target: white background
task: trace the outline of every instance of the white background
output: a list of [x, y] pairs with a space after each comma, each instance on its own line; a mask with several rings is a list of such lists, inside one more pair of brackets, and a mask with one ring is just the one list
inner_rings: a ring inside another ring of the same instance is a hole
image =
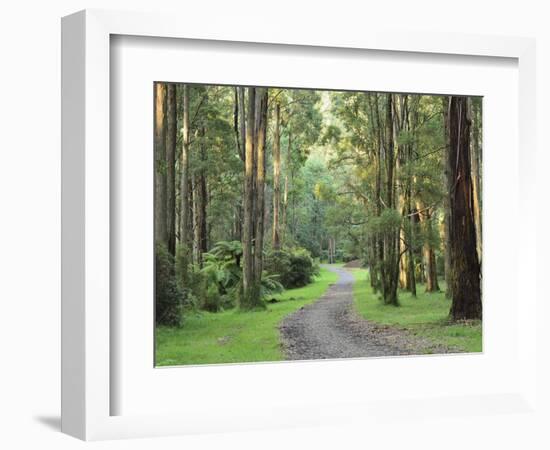
[[[60, 126], [60, 42], [59, 17], [79, 9], [93, 7], [142, 10], [160, 9], [178, 11], [184, 24], [186, 20], [204, 20], [207, 27], [211, 15], [245, 14], [257, 14], [257, 20], [279, 23], [282, 29], [321, 23], [330, 34], [350, 26], [363, 27], [388, 21], [394, 28], [531, 36], [538, 37], [538, 128], [540, 184], [538, 201], [541, 229], [546, 225], [548, 189], [542, 182], [547, 176], [549, 159], [544, 143], [550, 115], [543, 106], [549, 103], [550, 61], [550, 43], [549, 14], [543, 8], [544, 2], [528, 1], [429, 1], [323, 2], [276, 1], [271, 3], [235, 1], [216, 3], [211, 1], [190, 2], [90, 1], [23, 2], [3, 6], [0, 17], [1, 77], [0, 115], [1, 133], [0, 191], [3, 205], [0, 238], [1, 263], [0, 298], [3, 307], [0, 314], [0, 341], [2, 345], [2, 365], [0, 391], [0, 444], [5, 448], [30, 448], [35, 447], [79, 448], [86, 445], [59, 433], [59, 350], [60, 282], [59, 278]], [[463, 418], [444, 418], [426, 423], [421, 419], [404, 417], [403, 425], [386, 427], [381, 423], [347, 426], [233, 434], [87, 444], [102, 448], [147, 448], [164, 445], [170, 448], [265, 448], [294, 447], [341, 448], [360, 447], [397, 448], [416, 444], [423, 448], [547, 448], [549, 439], [545, 433], [549, 417], [504, 415], [491, 417]], [[541, 374], [548, 381], [548, 352], [546, 345], [540, 349]], [[539, 232], [540, 254], [548, 250], [548, 237]], [[549, 310], [540, 291], [540, 323]], [[539, 256], [538, 268], [541, 279], [546, 276], [543, 258]], [[548, 330], [540, 326], [540, 338], [548, 342]], [[541, 394], [549, 405], [548, 389], [542, 383]]]

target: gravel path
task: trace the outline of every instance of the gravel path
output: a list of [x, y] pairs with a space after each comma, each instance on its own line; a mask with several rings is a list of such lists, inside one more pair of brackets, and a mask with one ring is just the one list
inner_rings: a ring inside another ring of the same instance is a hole
[[349, 358], [434, 353], [445, 353], [448, 349], [435, 346], [427, 341], [395, 328], [376, 324], [362, 318], [354, 311], [352, 287], [354, 282], [352, 274], [345, 269], [324, 265], [329, 270], [335, 272], [339, 275], [338, 281], [330, 287], [322, 297], [314, 303], [306, 306], [285, 318], [280, 326], [282, 343], [287, 359], [294, 360]]

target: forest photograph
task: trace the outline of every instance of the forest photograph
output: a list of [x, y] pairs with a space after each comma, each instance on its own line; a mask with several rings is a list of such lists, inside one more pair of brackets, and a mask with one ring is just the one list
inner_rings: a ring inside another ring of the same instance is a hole
[[482, 352], [482, 97], [459, 96], [154, 82], [152, 118], [154, 125], [154, 196], [155, 366], [166, 366]]

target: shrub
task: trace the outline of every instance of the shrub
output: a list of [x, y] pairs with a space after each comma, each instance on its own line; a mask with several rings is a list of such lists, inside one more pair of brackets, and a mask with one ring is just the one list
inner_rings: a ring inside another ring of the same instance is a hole
[[[242, 269], [240, 263], [242, 255], [242, 244], [238, 241], [219, 241], [209, 252], [204, 254], [204, 263], [200, 273], [202, 277], [202, 287], [199, 295], [201, 308], [214, 312], [235, 306], [236, 301], [242, 290]], [[260, 294], [263, 298], [283, 290], [281, 283], [273, 276], [264, 271], [260, 287]]]
[[182, 316], [183, 294], [177, 282], [175, 268], [175, 262], [173, 257], [164, 245], [157, 245], [155, 259], [155, 299], [156, 323], [161, 325], [174, 326], [182, 326]]
[[234, 306], [237, 292], [242, 275], [242, 271], [240, 265], [240, 260], [242, 253], [242, 247], [240, 241], [220, 241], [214, 245], [210, 252], [203, 255], [204, 261], [203, 267], [200, 272], [203, 278], [203, 282], [200, 297], [200, 307], [209, 311], [216, 311]]
[[312, 282], [313, 278], [319, 271], [318, 266], [315, 264], [308, 251], [302, 248], [293, 249], [275, 250], [267, 255], [265, 266], [266, 271], [270, 274], [278, 276], [280, 282], [284, 288], [289, 288], [302, 287]]
[[[197, 308], [214, 312], [234, 307], [237, 299], [242, 289], [242, 269], [241, 265], [242, 251], [242, 244], [238, 241], [220, 241], [215, 244], [209, 252], [203, 254], [203, 267], [199, 268], [190, 264], [188, 254], [182, 247], [178, 248], [173, 279], [177, 281], [174, 288], [178, 290], [181, 299], [180, 306], [180, 311], [186, 307]], [[280, 292], [284, 289], [277, 277], [264, 271], [259, 289], [262, 298]], [[171, 257], [165, 249], [161, 252], [164, 257]]]
[[268, 296], [278, 293], [282, 292], [284, 290], [284, 286], [280, 282], [277, 275], [269, 274], [265, 271], [262, 274], [260, 290], [261, 297], [264, 299]]

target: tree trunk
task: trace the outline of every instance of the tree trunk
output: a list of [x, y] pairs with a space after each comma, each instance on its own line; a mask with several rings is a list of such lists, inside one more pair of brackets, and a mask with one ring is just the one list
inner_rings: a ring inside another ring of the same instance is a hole
[[201, 222], [200, 245], [199, 243], [201, 254], [201, 268], [202, 266], [202, 255], [208, 251], [208, 236], [209, 234], [207, 217], [208, 195], [208, 188], [206, 175], [203, 170], [203, 172], [200, 177], [201, 201], [201, 212], [200, 214]]
[[280, 250], [281, 246], [280, 233], [279, 214], [281, 198], [280, 173], [280, 166], [281, 162], [280, 153], [280, 105], [278, 102], [275, 107], [275, 124], [273, 144], [273, 208], [272, 241], [273, 250]]
[[[382, 123], [380, 117], [380, 108], [378, 94], [374, 93], [374, 100], [375, 104], [373, 109], [376, 123], [376, 156], [375, 154], [376, 166], [375, 193], [376, 217], [380, 217], [382, 213], [382, 147], [383, 143], [382, 132]], [[384, 262], [384, 241], [382, 233], [378, 232], [374, 237], [374, 265], [371, 269], [371, 277], [376, 293], [382, 289], [382, 266]]]
[[245, 87], [238, 87], [238, 100], [240, 107], [239, 113], [240, 119], [240, 131], [242, 151], [241, 158], [243, 162], [245, 161], [246, 135], [246, 127], [245, 94]]
[[168, 244], [167, 215], [167, 190], [166, 167], [166, 122], [165, 118], [166, 112], [166, 85], [163, 83], [156, 83], [155, 86], [155, 174], [155, 237], [156, 243]]
[[195, 229], [195, 239], [196, 257], [195, 261], [202, 269], [203, 258], [203, 254], [207, 252], [207, 218], [206, 214], [207, 206], [207, 185], [204, 165], [206, 164], [206, 155], [203, 140], [206, 133], [204, 127], [200, 129], [199, 135], [201, 140], [199, 148], [200, 167], [196, 175], [194, 175], [195, 182], [194, 189], [194, 196], [196, 208], [195, 214], [196, 218]]
[[421, 201], [417, 201], [417, 208], [420, 221], [423, 227], [426, 238], [422, 248], [424, 263], [426, 285], [425, 290], [427, 292], [439, 292], [439, 286], [437, 278], [437, 272], [435, 254], [432, 244], [430, 242], [433, 232], [433, 226], [431, 213], [429, 208], [427, 209]]
[[449, 207], [445, 205], [444, 215], [444, 219], [441, 228], [441, 234], [442, 240], [444, 247], [444, 268], [446, 289], [445, 290], [445, 297], [449, 299], [452, 298], [452, 285], [451, 260], [450, 256], [451, 246], [449, 233], [450, 215]]
[[286, 243], [287, 226], [288, 204], [289, 180], [289, 175], [291, 163], [291, 134], [289, 130], [288, 135], [288, 140], [286, 160], [285, 174], [284, 185], [283, 202], [282, 203], [283, 207], [281, 225], [281, 243], [284, 244]]
[[367, 244], [367, 253], [369, 273], [369, 277], [370, 285], [374, 292], [377, 292], [378, 287], [377, 282], [376, 276], [377, 252], [377, 241], [375, 236], [372, 235], [367, 238], [368, 239]]
[[254, 265], [255, 283], [260, 286], [263, 269], [263, 251], [265, 220], [265, 152], [267, 125], [268, 91], [266, 88], [257, 88], [258, 106], [256, 113], [258, 117], [258, 123], [256, 141], [256, 213], [255, 220], [256, 218], [254, 249]]
[[408, 279], [408, 266], [409, 268], [408, 259], [408, 254], [405, 243], [403, 241], [405, 238], [405, 234], [403, 230], [401, 230], [400, 235], [401, 236], [399, 246], [399, 250], [401, 257], [399, 263], [399, 269], [398, 284], [400, 289], [408, 289], [409, 284]]
[[183, 102], [182, 135], [182, 149], [180, 157], [180, 221], [181, 227], [179, 231], [180, 239], [180, 249], [183, 262], [182, 273], [184, 284], [187, 280], [187, 266], [189, 262], [190, 250], [189, 246], [191, 242], [189, 231], [190, 206], [189, 203], [189, 157], [190, 147], [189, 140], [190, 134], [189, 111], [189, 85], [183, 84]]
[[195, 176], [189, 169], [188, 182], [187, 184], [188, 198], [187, 225], [187, 230], [186, 234], [188, 241], [186, 245], [186, 252], [189, 264], [195, 262], [195, 240], [196, 220], [196, 215], [195, 215], [197, 208], [196, 200], [197, 195], [195, 192]]
[[416, 237], [415, 234], [415, 218], [412, 209], [412, 202], [411, 198], [412, 192], [412, 180], [410, 180], [407, 192], [407, 210], [409, 226], [407, 241], [408, 246], [407, 253], [407, 288], [415, 298], [417, 295], [416, 287], [415, 264], [414, 250]]
[[[417, 296], [416, 286], [415, 265], [415, 258], [414, 249], [416, 245], [416, 240], [415, 217], [413, 214], [412, 200], [413, 190], [413, 185], [416, 180], [413, 176], [410, 166], [413, 162], [414, 148], [415, 143], [408, 143], [406, 153], [408, 165], [406, 186], [406, 212], [408, 215], [408, 224], [409, 228], [407, 237], [408, 243], [407, 255], [408, 255], [407, 261], [408, 265], [407, 270], [407, 288], [411, 293], [413, 297]], [[408, 130], [413, 133], [414, 138], [414, 142], [418, 142], [416, 136], [418, 125], [418, 113], [419, 107], [417, 102], [413, 102], [412, 114], [407, 110], [407, 116], [406, 121]]]
[[428, 245], [426, 251], [427, 270], [426, 277], [426, 292], [439, 292], [439, 285], [437, 277], [436, 264], [435, 253], [431, 245]]
[[473, 191], [471, 175], [470, 148], [470, 119], [468, 115], [467, 97], [454, 97], [449, 98], [447, 130], [449, 134], [449, 150], [448, 157], [450, 162], [452, 186], [449, 193], [450, 199], [450, 227], [452, 282], [452, 303], [450, 314], [453, 320], [472, 319], [482, 319], [482, 309], [480, 279], [480, 267], [477, 254], [475, 222], [473, 206]]
[[192, 202], [191, 226], [192, 236], [192, 262], [197, 265], [201, 265], [199, 243], [201, 239], [200, 218], [200, 199], [198, 175], [192, 171], [191, 176], [191, 185], [189, 191], [193, 195], [191, 196]]
[[334, 254], [335, 254], [334, 246], [335, 244], [334, 239], [331, 237], [329, 237], [328, 240], [328, 260], [329, 264], [334, 264], [335, 260]]
[[[399, 229], [391, 229], [384, 231], [384, 259], [381, 272], [382, 286], [382, 293], [385, 304], [399, 305], [397, 293], [399, 271]], [[392, 103], [392, 94], [387, 94], [386, 121], [386, 137], [385, 141], [386, 159], [386, 207], [390, 209], [395, 209], [394, 182], [395, 149], [394, 144], [394, 117]]]
[[476, 232], [476, 241], [478, 257], [480, 264], [482, 263], [482, 237], [481, 180], [481, 149], [480, 134], [481, 117], [480, 104], [476, 101], [469, 100], [473, 118], [472, 131], [471, 160], [472, 176], [473, 200], [474, 213]]
[[415, 269], [414, 254], [412, 248], [409, 248], [407, 261], [408, 265], [408, 284], [407, 288], [415, 298], [417, 296], [416, 283]]
[[242, 145], [241, 140], [242, 135], [239, 129], [239, 88], [235, 87], [234, 90], [234, 100], [233, 119], [233, 123], [234, 129], [236, 150], [238, 155], [239, 155], [240, 159], [244, 161], [244, 149]]
[[[246, 124], [245, 119], [244, 88], [240, 87], [235, 87], [234, 108], [234, 130], [236, 137], [236, 147], [237, 153], [242, 162], [244, 163], [245, 159]], [[241, 197], [237, 202], [235, 206], [234, 219], [234, 226], [233, 239], [238, 241], [242, 240], [242, 233], [243, 211], [242, 199], [244, 198], [244, 181], [241, 190]]]
[[450, 202], [450, 193], [453, 189], [452, 172], [452, 166], [450, 156], [450, 135], [448, 127], [449, 127], [449, 102], [447, 98], [443, 98], [443, 112], [446, 130], [446, 147], [445, 168], [447, 195], [444, 202], [444, 225], [443, 229], [444, 235], [444, 259], [445, 281], [446, 286], [445, 295], [447, 299], [452, 299], [452, 276], [451, 253], [450, 225], [451, 221]]
[[244, 210], [243, 237], [242, 241], [243, 253], [242, 265], [243, 267], [243, 292], [239, 299], [239, 307], [242, 309], [250, 309], [260, 303], [259, 290], [255, 285], [254, 272], [253, 247], [253, 227], [254, 175], [253, 171], [255, 166], [254, 159], [255, 102], [255, 88], [247, 88], [248, 92], [247, 125], [246, 130], [245, 161]]
[[176, 246], [176, 201], [175, 178], [175, 163], [177, 139], [177, 114], [176, 85], [171, 83], [167, 87], [167, 133], [166, 140], [167, 152], [166, 150], [167, 158], [166, 166], [167, 168], [167, 187], [168, 191], [167, 196], [167, 215], [168, 249], [171, 254], [175, 256]]
[[[399, 231], [398, 251], [400, 256], [398, 266], [398, 286], [403, 289], [407, 289], [409, 284], [408, 279], [408, 254], [406, 248], [407, 242], [405, 231], [403, 226]], [[406, 212], [405, 206], [406, 206], [405, 192], [401, 189], [396, 198], [396, 209], [404, 216]], [[401, 168], [403, 156], [403, 148], [399, 148], [396, 158], [396, 173], [399, 174], [402, 170]], [[402, 180], [400, 180], [401, 184]]]

